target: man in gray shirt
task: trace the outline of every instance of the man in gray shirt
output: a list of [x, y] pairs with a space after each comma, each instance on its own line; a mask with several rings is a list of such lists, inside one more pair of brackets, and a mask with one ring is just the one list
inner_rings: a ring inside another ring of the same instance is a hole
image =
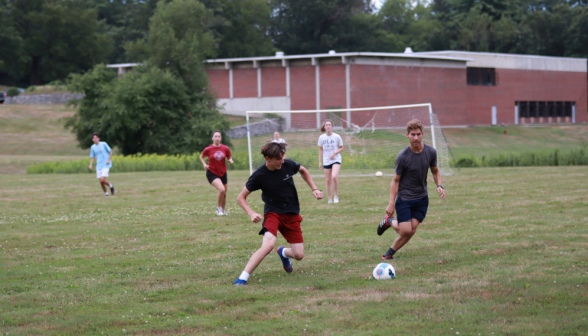
[[[418, 226], [425, 218], [429, 202], [427, 188], [427, 173], [430, 168], [437, 186], [437, 191], [442, 199], [445, 199], [445, 192], [441, 180], [441, 176], [437, 164], [437, 151], [432, 147], [422, 143], [423, 131], [423, 124], [415, 118], [407, 124], [407, 131], [406, 135], [411, 144], [399, 153], [396, 161], [395, 174], [391, 186], [389, 205], [386, 209], [386, 216], [378, 226], [377, 231], [378, 235], [382, 235], [389, 227], [393, 227], [399, 236], [395, 240], [389, 250], [382, 256], [382, 260], [393, 259], [393, 255], [409, 241], [416, 232]], [[397, 221], [392, 215], [397, 211]]]

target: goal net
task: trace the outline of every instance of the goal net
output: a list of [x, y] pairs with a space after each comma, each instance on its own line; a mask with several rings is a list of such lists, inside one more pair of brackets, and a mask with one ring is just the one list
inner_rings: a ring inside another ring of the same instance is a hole
[[[274, 139], [274, 132], [278, 131], [287, 144], [286, 157], [298, 162], [308, 169], [315, 176], [323, 174], [318, 169], [323, 160], [319, 156], [318, 137], [324, 133], [319, 130], [326, 119], [333, 121], [333, 132], [341, 136], [344, 146], [340, 176], [372, 176], [377, 172], [381, 172], [385, 175], [393, 175], [398, 153], [409, 145], [406, 135], [406, 123], [413, 119], [419, 119], [425, 127], [423, 142], [436, 148], [438, 157], [438, 166], [442, 175], [453, 175], [455, 171], [450, 164], [451, 153], [436, 116], [432, 111], [431, 103], [410, 105], [347, 109], [308, 110], [288, 111], [247, 111], [248, 139], [250, 172], [266, 162], [260, 151], [263, 146]], [[250, 118], [263, 119], [261, 122], [250, 123]]]

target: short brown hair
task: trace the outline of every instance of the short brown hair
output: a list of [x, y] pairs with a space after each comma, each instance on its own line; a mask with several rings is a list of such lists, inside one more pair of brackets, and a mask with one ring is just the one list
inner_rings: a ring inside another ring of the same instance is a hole
[[323, 123], [320, 130], [322, 131], [320, 132], [326, 132], [325, 126], [327, 122], [330, 122], [333, 127], [334, 125], [332, 121], [333, 120], [327, 119], [323, 122]]
[[286, 153], [286, 148], [287, 144], [283, 143], [268, 142], [263, 146], [261, 150], [261, 154], [265, 157], [267, 157], [277, 159], [281, 159], [282, 155]]
[[95, 136], [99, 138], [100, 138], [99, 133], [98, 132], [94, 132], [92, 135], [92, 138]]
[[422, 122], [417, 119], [413, 119], [407, 123], [407, 133], [410, 133], [411, 129], [412, 130], [420, 129], [422, 133], [423, 131], [424, 133], [424, 128]]
[[215, 130], [214, 132], [213, 130], [211, 137], [214, 137], [215, 133], [220, 133], [222, 138], [222, 132], [219, 130]]

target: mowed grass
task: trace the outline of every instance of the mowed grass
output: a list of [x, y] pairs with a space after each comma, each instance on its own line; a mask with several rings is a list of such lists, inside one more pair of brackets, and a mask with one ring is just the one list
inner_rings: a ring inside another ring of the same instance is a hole
[[588, 143], [588, 125], [584, 124], [574, 125], [522, 126], [469, 127], [465, 128], [444, 128], [443, 132], [453, 153], [456, 158], [471, 155], [479, 157], [502, 153], [512, 152], [539, 151], [545, 149], [553, 149], [558, 148], [563, 151], [571, 149], [581, 148], [583, 144]]
[[[588, 195], [588, 172], [585, 167], [539, 167], [533, 168], [464, 169], [461, 175], [443, 177], [448, 196], [443, 202], [432, 191], [429, 213], [416, 235], [392, 262], [397, 271], [397, 279], [386, 281], [370, 280], [371, 272], [396, 235], [389, 230], [380, 238], [374, 232], [388, 202], [390, 178], [360, 177], [342, 179], [339, 205], [314, 200], [303, 180], [296, 177], [302, 209], [306, 258], [294, 264], [294, 274], [285, 274], [277, 254], [271, 253], [254, 273], [247, 287], [235, 288], [232, 284], [261, 242], [260, 225], [251, 222], [234, 200], [247, 179], [248, 172], [229, 172], [228, 218], [214, 215], [215, 193], [201, 172], [161, 172], [112, 174], [110, 178], [118, 190], [114, 197], [103, 197], [95, 178], [85, 175], [0, 175], [0, 334], [5, 335], [180, 335], [204, 334], [221, 335], [361, 335], [418, 334], [472, 335], [585, 334], [588, 329]], [[255, 210], [263, 211], [259, 191], [248, 197]], [[287, 244], [279, 235], [278, 245]]]

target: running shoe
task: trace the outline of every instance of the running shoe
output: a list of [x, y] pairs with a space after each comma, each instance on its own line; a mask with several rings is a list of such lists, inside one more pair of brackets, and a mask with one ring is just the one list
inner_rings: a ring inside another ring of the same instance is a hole
[[395, 258], [391, 255], [383, 255], [381, 259], [384, 260], [391, 260]]
[[333, 200], [329, 199], [328, 202], [329, 204], [333, 203]]
[[223, 210], [223, 215], [228, 216], [228, 212], [227, 214], [226, 210]]
[[239, 279], [238, 279], [233, 282], [233, 284], [236, 286], [245, 286], [247, 285], [247, 281]]
[[384, 218], [379, 224], [377, 228], [377, 234], [380, 236], [389, 228], [391, 227], [391, 222], [394, 221], [394, 217], [389, 216], [386, 214]]
[[110, 186], [111, 194], [112, 195], [116, 194], [115, 193], [115, 189], [113, 185], [112, 186], [111, 188]]
[[336, 197], [335, 195], [333, 203], [334, 202], [335, 203], [339, 203], [339, 199], [337, 195]]
[[278, 247], [277, 252], [283, 264], [284, 270], [288, 273], [292, 273], [293, 271], [293, 267], [290, 261], [290, 258], [284, 258], [282, 254], [284, 247], [279, 246], [281, 247]]
[[222, 208], [217, 208], [216, 213], [217, 215], [222, 216], [224, 215]]

